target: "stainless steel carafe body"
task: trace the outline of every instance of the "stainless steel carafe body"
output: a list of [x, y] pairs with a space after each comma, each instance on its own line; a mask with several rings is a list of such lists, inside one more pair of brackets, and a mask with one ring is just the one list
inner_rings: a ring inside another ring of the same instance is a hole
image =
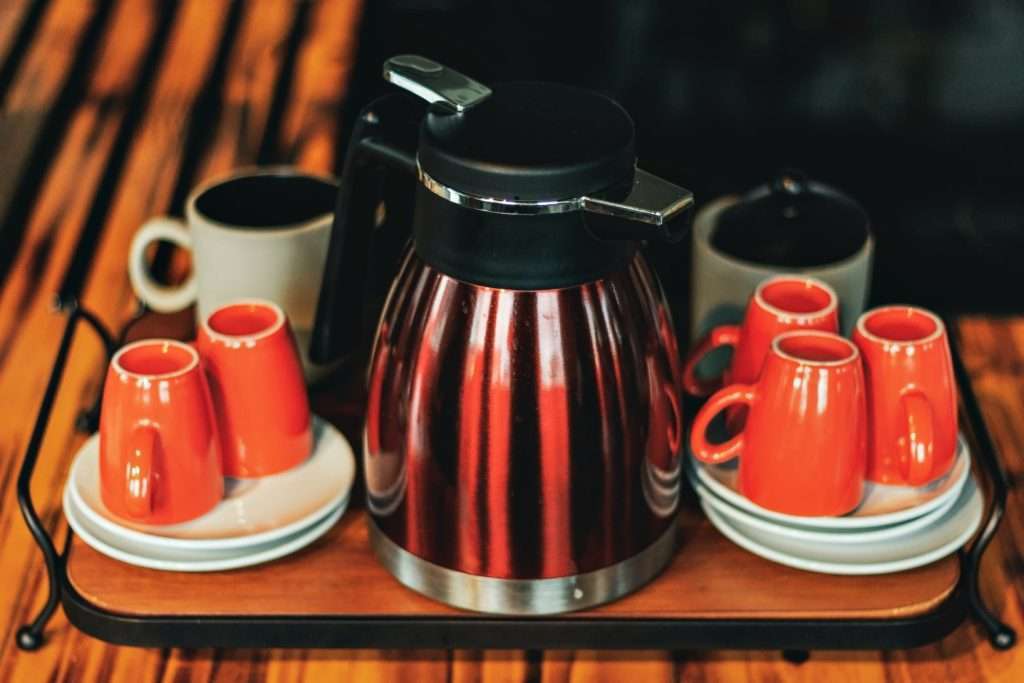
[[632, 121], [614, 101], [589, 91], [547, 84], [508, 84], [491, 90], [420, 58], [400, 57], [385, 66], [387, 78], [436, 103], [421, 114], [417, 134], [395, 134], [401, 123], [416, 120], [405, 100], [385, 99], [368, 106], [348, 159], [320, 308], [314, 359], [332, 356], [344, 325], [358, 319], [350, 310], [360, 288], [352, 283], [365, 242], [352, 221], [368, 221], [373, 200], [354, 186], [380, 161], [417, 174], [412, 240], [380, 315], [369, 363], [363, 460], [372, 543], [380, 559], [402, 583], [452, 605], [480, 611], [515, 614], [546, 614], [592, 606], [621, 596], [652, 578], [673, 555], [681, 477], [682, 434], [679, 354], [666, 300], [640, 248], [644, 240], [679, 239], [685, 222], [673, 220], [692, 205], [690, 193], [635, 168]]

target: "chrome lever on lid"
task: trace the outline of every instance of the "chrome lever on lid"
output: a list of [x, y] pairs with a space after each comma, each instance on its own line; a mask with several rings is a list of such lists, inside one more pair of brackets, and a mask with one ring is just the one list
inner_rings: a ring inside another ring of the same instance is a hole
[[397, 55], [387, 60], [383, 67], [383, 75], [384, 79], [431, 103], [442, 102], [450, 106], [458, 112], [462, 112], [478, 104], [490, 96], [492, 92], [490, 88], [454, 70], [419, 55]]
[[627, 197], [619, 203], [596, 197], [582, 197], [581, 202], [582, 208], [588, 212], [607, 215], [657, 226], [662, 226], [680, 213], [692, 206], [694, 201], [693, 194], [689, 191], [640, 169], [636, 169], [632, 188]]

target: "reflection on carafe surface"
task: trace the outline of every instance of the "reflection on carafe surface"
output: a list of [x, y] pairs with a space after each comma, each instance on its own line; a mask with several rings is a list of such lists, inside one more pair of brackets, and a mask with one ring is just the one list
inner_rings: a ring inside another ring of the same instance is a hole
[[503, 578], [568, 576], [597, 569], [635, 555], [661, 536], [672, 523], [679, 496], [681, 417], [679, 404], [677, 347], [659, 286], [641, 257], [608, 278], [569, 288], [533, 291], [496, 289], [466, 283], [438, 272], [409, 252], [384, 308], [371, 363], [364, 453], [369, 508], [382, 532], [418, 557], [468, 573]]

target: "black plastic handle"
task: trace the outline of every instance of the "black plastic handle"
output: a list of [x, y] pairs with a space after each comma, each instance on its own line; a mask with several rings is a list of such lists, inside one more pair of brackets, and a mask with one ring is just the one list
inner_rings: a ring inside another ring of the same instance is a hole
[[382, 197], [382, 174], [395, 169], [416, 174], [416, 154], [419, 127], [425, 112], [426, 102], [405, 93], [392, 93], [375, 100], [361, 111], [345, 159], [313, 334], [309, 351], [312, 362], [324, 364], [346, 357], [358, 348], [363, 334], [364, 306], [366, 298], [367, 266], [376, 209]]

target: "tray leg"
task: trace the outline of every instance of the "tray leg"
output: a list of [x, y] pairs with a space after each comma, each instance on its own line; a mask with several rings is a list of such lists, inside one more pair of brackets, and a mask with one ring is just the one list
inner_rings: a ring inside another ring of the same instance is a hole
[[[985, 629], [994, 648], [1004, 650], [1013, 647], [1017, 638], [1015, 631], [996, 616], [985, 603], [980, 591], [980, 567], [983, 555], [998, 528], [1004, 514], [1007, 499], [1008, 483], [973, 390], [970, 376], [961, 358], [956, 332], [949, 335], [955, 372], [966, 416], [970, 423], [981, 464], [992, 484], [993, 500], [982, 531], [968, 553], [966, 565], [969, 604], [974, 617]], [[956, 329], [947, 320], [947, 326], [952, 332]]]
[[968, 558], [968, 597], [971, 610], [975, 618], [985, 628], [993, 647], [999, 650], [1005, 650], [1014, 646], [1017, 638], [1015, 631], [996, 617], [984, 602], [980, 592], [980, 565], [982, 557], [987, 546], [997, 529], [1004, 512], [1005, 499], [995, 500], [991, 514], [984, 529], [971, 549]]
[[24, 650], [36, 650], [43, 644], [43, 630], [55, 611], [60, 599], [60, 582], [61, 560], [47, 531], [43, 526], [31, 499], [30, 485], [39, 452], [66, 363], [75, 329], [79, 320], [85, 319], [102, 339], [108, 355], [113, 348], [112, 339], [100, 321], [93, 315], [72, 301], [58, 307], [68, 312], [68, 318], [58, 352], [19, 473], [17, 484], [17, 499], [24, 519], [43, 556], [49, 580], [49, 592], [46, 603], [35, 618], [17, 630], [17, 646]]

